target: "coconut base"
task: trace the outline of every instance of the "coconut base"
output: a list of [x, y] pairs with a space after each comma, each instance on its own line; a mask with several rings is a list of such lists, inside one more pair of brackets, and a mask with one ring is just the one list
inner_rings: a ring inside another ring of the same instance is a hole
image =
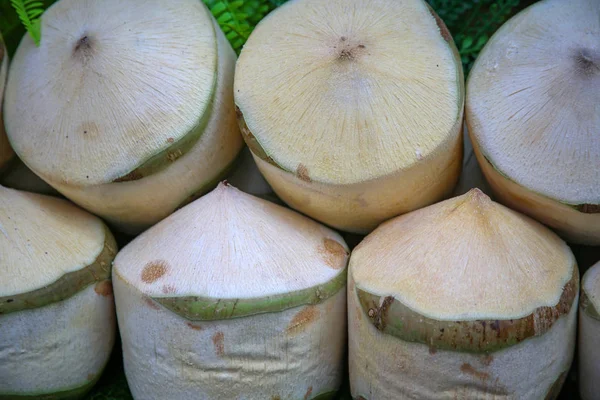
[[574, 353], [577, 306], [572, 307], [568, 315], [559, 319], [547, 333], [542, 336], [526, 340], [518, 344], [490, 354], [477, 354], [437, 350], [424, 344], [407, 342], [378, 331], [364, 314], [354, 290], [354, 285], [350, 283], [348, 298], [349, 332], [349, 357], [351, 392], [354, 399], [369, 400], [396, 399], [492, 399], [506, 398], [525, 400], [554, 399], [571, 364]]
[[596, 246], [600, 244], [600, 212], [590, 213], [581, 212], [573, 207], [551, 199], [526, 189], [499, 173], [483, 155], [474, 141], [473, 147], [481, 169], [495, 196], [499, 201], [509, 207], [524, 213], [557, 231], [563, 238], [572, 243]]
[[293, 308], [279, 312], [215, 321], [191, 321], [183, 318], [156, 303], [125, 281], [114, 271], [114, 285], [123, 350], [125, 372], [133, 397], [146, 400], [159, 399], [183, 400], [192, 398], [200, 400], [228, 399], [235, 400], [294, 399], [311, 399], [332, 395], [341, 386], [346, 334], [346, 293], [344, 289], [320, 304]]
[[7, 314], [0, 316], [0, 390], [0, 399], [19, 399], [23, 398], [48, 399], [73, 399], [80, 398], [90, 389], [100, 376], [110, 356], [114, 343], [116, 326], [113, 297], [102, 282], [97, 285], [91, 285], [68, 299], [39, 308]]
[[438, 151], [434, 159], [426, 160], [410, 169], [399, 172], [391, 176], [353, 185], [337, 186], [318, 183], [310, 181], [309, 170], [301, 177], [283, 170], [252, 154], [259, 169], [279, 198], [292, 208], [336, 229], [357, 234], [367, 234], [384, 221], [394, 217], [434, 203], [450, 195], [460, 176], [463, 152], [462, 135], [457, 134], [456, 139], [451, 148]]

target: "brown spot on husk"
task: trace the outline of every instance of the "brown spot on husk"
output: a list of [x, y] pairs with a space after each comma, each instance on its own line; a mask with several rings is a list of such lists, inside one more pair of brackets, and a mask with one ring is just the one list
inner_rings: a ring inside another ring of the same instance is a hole
[[186, 322], [186, 325], [192, 329], [198, 331], [202, 330], [202, 327], [198, 325], [196, 325], [190, 322]]
[[113, 290], [111, 280], [106, 280], [96, 284], [94, 289], [96, 293], [102, 296], [107, 297], [113, 294]]
[[99, 128], [97, 124], [94, 122], [91, 121], [83, 123], [78, 127], [78, 132], [80, 133], [83, 138], [92, 138], [97, 136], [99, 132]]
[[348, 253], [344, 247], [344, 246], [335, 240], [329, 238], [325, 238], [322, 246], [318, 248], [319, 253], [323, 256], [325, 261], [328, 266], [334, 269], [342, 269], [345, 265], [345, 260], [348, 255]]
[[172, 144], [173, 142], [174, 144], [174, 138], [171, 137], [167, 139], [167, 142]]
[[440, 31], [441, 36], [448, 42], [450, 42], [453, 40], [451, 34], [446, 25], [444, 22], [434, 10], [430, 7], [429, 8], [431, 14], [435, 19], [437, 24]]
[[374, 306], [368, 310], [368, 315], [371, 320], [373, 324], [377, 329], [381, 331], [385, 329], [387, 313], [391, 304], [393, 303], [395, 297], [388, 296], [383, 299], [380, 306]]
[[89, 35], [85, 34], [78, 39], [73, 48], [73, 56], [86, 56], [90, 54], [93, 48], [93, 39]]
[[437, 352], [437, 350], [435, 346], [429, 346], [429, 354], [432, 355], [436, 354]]
[[311, 182], [311, 180], [307, 167], [303, 164], [301, 162], [298, 166], [296, 173], [297, 177], [301, 180], [307, 182]]
[[289, 333], [296, 333], [301, 331], [313, 322], [319, 317], [319, 311], [317, 307], [313, 305], [311, 305], [304, 308], [297, 313], [292, 319], [285, 330]]
[[162, 288], [162, 292], [165, 294], [171, 294], [176, 292], [176, 290], [175, 286], [171, 285], [164, 285]]
[[160, 310], [160, 307], [150, 298], [146, 298], [145, 301], [146, 304], [152, 309], [156, 310]]
[[144, 268], [142, 272], [141, 278], [144, 283], [150, 284], [155, 282], [165, 275], [168, 269], [168, 264], [164, 261], [155, 261], [147, 264]]
[[220, 331], [219, 331], [212, 336], [212, 340], [214, 345], [216, 354], [220, 357], [224, 355], [224, 333]]
[[473, 376], [479, 379], [484, 380], [488, 380], [490, 376], [489, 375], [488, 373], [479, 371], [477, 370], [468, 363], [464, 363], [461, 367], [460, 370], [465, 373]]
[[176, 150], [168, 152], [167, 155], [167, 160], [171, 162], [174, 162], [182, 156], [183, 156], [183, 151], [180, 149], [176, 149]]
[[557, 399], [561, 391], [568, 374], [568, 371], [563, 371], [565, 372], [562, 372], [554, 383], [550, 388], [547, 394], [544, 399], [545, 400], [552, 400]]
[[600, 205], [594, 204], [581, 204], [583, 205], [579, 205], [576, 207], [577, 211], [587, 214], [595, 214], [600, 213]]
[[490, 366], [494, 359], [493, 355], [489, 354], [487, 354], [481, 357], [481, 361], [484, 366]]
[[237, 105], [236, 105], [235, 109], [239, 127], [242, 134], [244, 140], [246, 144], [253, 154], [270, 164], [279, 168], [279, 167], [272, 158], [268, 156], [256, 138], [250, 130], [247, 125], [244, 118], [243, 114]]
[[313, 388], [311, 385], [307, 390], [306, 394], [304, 396], [304, 400], [309, 400], [313, 390]]

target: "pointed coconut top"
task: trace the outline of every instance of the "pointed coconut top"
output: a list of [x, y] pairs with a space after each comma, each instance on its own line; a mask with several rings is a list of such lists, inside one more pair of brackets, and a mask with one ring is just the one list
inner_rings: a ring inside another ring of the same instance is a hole
[[554, 307], [560, 300], [564, 287], [573, 277], [575, 259], [568, 246], [555, 234], [537, 222], [492, 201], [478, 189], [473, 189], [466, 194], [394, 219], [381, 225], [354, 250], [351, 261], [352, 274], [357, 286], [371, 293], [393, 297], [420, 314], [440, 320], [511, 319], [525, 317], [538, 307]]
[[498, 171], [517, 183], [545, 196], [573, 205], [600, 204], [600, 109], [600, 2], [596, 0], [546, 0], [535, 4], [508, 21], [493, 37], [481, 53], [469, 76], [466, 114], [470, 130], [483, 153]]
[[225, 183], [221, 183], [215, 190], [183, 208], [142, 234], [119, 253], [114, 264], [115, 273], [143, 293], [188, 319], [217, 319], [282, 309], [323, 300], [337, 292], [345, 285], [346, 267], [349, 251], [341, 236], [335, 232], [298, 213], [247, 194]]
[[90, 284], [110, 278], [110, 262], [116, 253], [114, 239], [100, 219], [78, 208], [67, 201], [53, 197], [13, 190], [0, 186], [0, 314], [43, 305], [69, 297]]
[[214, 92], [217, 59], [216, 38], [211, 16], [200, 0], [60, 0], [45, 12], [42, 21], [43, 37], [39, 48], [25, 35], [12, 61], [6, 93], [5, 116], [7, 132], [15, 150], [30, 168], [52, 181], [72, 185], [91, 185], [120, 180], [138, 179], [164, 166], [188, 150], [201, 133]]
[[269, 162], [298, 175], [301, 179], [336, 184], [350, 184], [385, 176], [409, 167], [430, 157], [437, 151], [451, 151], [448, 147], [459, 134], [463, 105], [463, 84], [462, 67], [450, 35], [443, 23], [422, 0], [293, 0], [275, 10], [258, 25], [245, 45], [237, 64], [234, 93], [246, 141], [254, 153]]
[[582, 279], [582, 292], [583, 294], [581, 303], [584, 310], [586, 312], [593, 317], [600, 320], [600, 262], [598, 262], [585, 273]]

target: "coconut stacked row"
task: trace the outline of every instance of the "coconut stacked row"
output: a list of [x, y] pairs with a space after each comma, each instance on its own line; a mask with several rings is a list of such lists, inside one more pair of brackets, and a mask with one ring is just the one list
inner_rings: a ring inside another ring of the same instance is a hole
[[[591, 0], [578, 0], [579, 8], [554, 0], [545, 0], [514, 17], [489, 42], [471, 72], [466, 93], [461, 62], [450, 34], [440, 19], [423, 0], [291, 0], [260, 22], [237, 59], [209, 11], [198, 1], [59, 1], [44, 13], [42, 46], [24, 38], [12, 60], [3, 109], [8, 140], [24, 165], [70, 201], [0, 188], [0, 273], [0, 328], [10, 338], [0, 356], [0, 397], [37, 396], [81, 398], [99, 377], [113, 346], [115, 331], [113, 288], [127, 380], [135, 399], [334, 399], [341, 385], [347, 343], [352, 397], [361, 400], [427, 398], [490, 398], [549, 399], [557, 397], [573, 361], [579, 308], [581, 393], [589, 400], [598, 394], [598, 268], [590, 269], [581, 282], [574, 254], [564, 240], [534, 217], [573, 242], [599, 244], [600, 144], [596, 135], [598, 112], [600, 5]], [[465, 175], [479, 165], [500, 205], [467, 183], [482, 179]], [[114, 238], [100, 217], [116, 230], [140, 234], [117, 253]], [[336, 230], [369, 235], [353, 250]], [[244, 192], [269, 198], [271, 187], [287, 208]], [[470, 144], [478, 164], [462, 153]], [[464, 115], [471, 141], [463, 139]], [[228, 172], [231, 179], [213, 188]]]

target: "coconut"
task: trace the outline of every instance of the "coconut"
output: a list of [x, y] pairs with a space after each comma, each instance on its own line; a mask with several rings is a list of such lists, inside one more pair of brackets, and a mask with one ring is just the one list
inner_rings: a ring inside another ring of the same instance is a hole
[[346, 343], [346, 267], [349, 250], [339, 234], [291, 210], [242, 192], [223, 182], [213, 191], [173, 214], [139, 236], [120, 252], [114, 263], [113, 276], [118, 319], [122, 340], [125, 372], [133, 397], [141, 399], [314, 399], [332, 395], [341, 384]]
[[5, 109], [8, 136], [16, 152], [28, 167], [71, 200], [105, 219], [119, 229], [129, 233], [136, 233], [159, 221], [190, 200], [214, 187], [232, 164], [243, 145], [236, 122], [232, 91], [235, 54], [207, 8], [197, 0], [151, 1], [133, 0], [60, 0], [47, 10], [42, 21], [43, 41], [38, 49], [27, 36], [20, 43], [14, 58], [7, 87]]
[[580, 393], [583, 400], [597, 400], [600, 393], [600, 261], [584, 274], [582, 281], [582, 295], [580, 304], [579, 323], [579, 371]]
[[466, 117], [476, 154], [483, 171], [499, 201], [531, 216], [556, 230], [570, 242], [600, 245], [600, 138], [598, 131], [600, 123], [600, 3], [596, 0], [546, 0], [536, 3], [508, 21], [490, 40], [479, 56], [469, 76], [466, 106]]
[[111, 263], [117, 250], [114, 238], [100, 219], [76, 207], [65, 200], [47, 196], [8, 189], [0, 186], [0, 338], [0, 399], [28, 398], [59, 399], [81, 398], [96, 382], [109, 358], [115, 339], [116, 322], [110, 275]]
[[378, 227], [352, 252], [349, 269], [348, 296], [350, 377], [352, 394], [355, 399], [434, 399], [441, 398], [476, 399], [491, 398], [532, 399], [552, 399], [557, 396], [572, 362], [575, 341], [579, 278], [576, 261], [569, 247], [552, 231], [531, 219], [492, 201], [477, 188], [465, 194], [391, 220]]
[[4, 126], [2, 109], [1, 108], [5, 85], [7, 76], [8, 64], [9, 64], [7, 51], [1, 33], [0, 35], [0, 172], [4, 169], [7, 164], [12, 158], [14, 154], [7, 137]]
[[432, 203], [449, 194], [457, 181], [462, 162], [463, 76], [461, 63], [450, 34], [443, 23], [423, 0], [365, 0], [292, 0], [275, 10], [259, 23], [242, 50], [236, 69], [234, 93], [242, 134], [253, 154], [259, 168], [278, 196], [291, 207], [331, 226], [355, 233], [366, 233], [388, 218]]

